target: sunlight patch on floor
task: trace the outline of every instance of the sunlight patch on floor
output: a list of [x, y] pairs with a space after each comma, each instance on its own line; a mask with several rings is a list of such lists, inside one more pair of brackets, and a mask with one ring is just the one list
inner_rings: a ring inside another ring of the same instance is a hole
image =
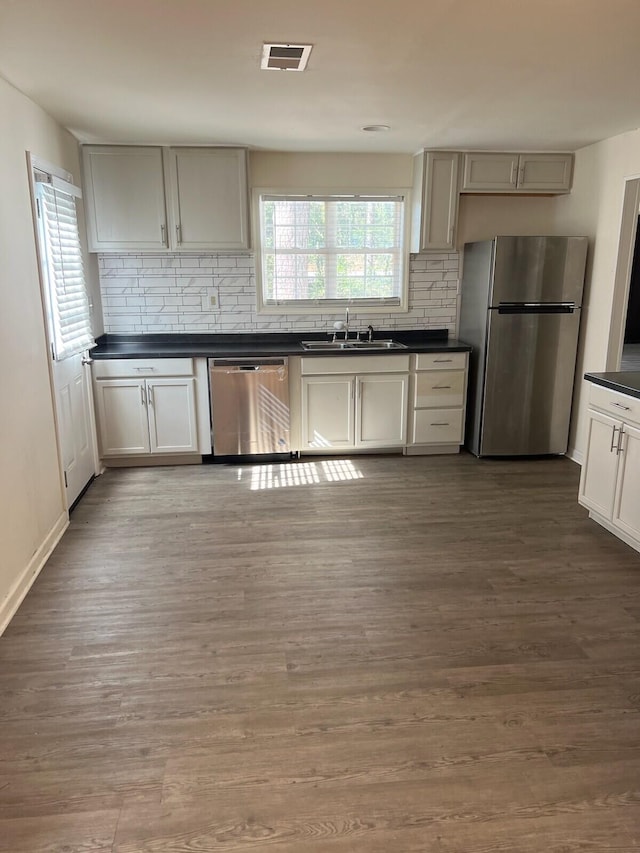
[[351, 460], [330, 460], [317, 463], [313, 462], [254, 466], [251, 470], [250, 481], [250, 487], [251, 491], [298, 486], [305, 486], [327, 482], [335, 482], [362, 479], [364, 474], [355, 467]]

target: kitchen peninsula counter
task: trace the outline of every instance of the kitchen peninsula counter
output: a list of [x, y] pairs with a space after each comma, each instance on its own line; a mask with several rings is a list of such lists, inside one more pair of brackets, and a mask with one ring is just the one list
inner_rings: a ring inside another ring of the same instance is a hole
[[640, 398], [640, 371], [618, 371], [614, 372], [587, 373], [583, 376], [586, 380], [614, 391], [634, 397]]

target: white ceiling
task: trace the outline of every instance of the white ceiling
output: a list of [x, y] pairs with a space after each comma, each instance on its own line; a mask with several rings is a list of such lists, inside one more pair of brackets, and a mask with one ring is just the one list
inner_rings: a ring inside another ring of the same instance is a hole
[[[420, 148], [573, 149], [640, 126], [640, 0], [0, 0], [0, 75], [38, 103], [82, 141], [123, 143], [240, 144], [256, 148], [305, 151], [414, 152]], [[267, 40], [314, 44], [306, 73], [260, 71], [261, 44]], [[365, 134], [359, 129], [366, 124], [389, 124], [389, 133]]]

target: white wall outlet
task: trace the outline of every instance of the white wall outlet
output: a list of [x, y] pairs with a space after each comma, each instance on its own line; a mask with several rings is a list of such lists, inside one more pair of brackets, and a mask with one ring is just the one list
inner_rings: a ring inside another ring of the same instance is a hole
[[217, 289], [210, 289], [207, 291], [206, 306], [209, 311], [215, 311], [219, 310], [219, 298]]

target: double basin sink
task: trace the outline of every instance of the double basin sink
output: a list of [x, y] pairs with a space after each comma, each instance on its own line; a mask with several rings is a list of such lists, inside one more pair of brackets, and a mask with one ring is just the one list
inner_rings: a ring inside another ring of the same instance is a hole
[[368, 350], [378, 351], [383, 350], [404, 349], [408, 348], [403, 344], [390, 339], [380, 339], [376, 340], [344, 340], [328, 341], [324, 340], [310, 341], [301, 341], [301, 345], [305, 350], [310, 351], [361, 350], [359, 351]]

